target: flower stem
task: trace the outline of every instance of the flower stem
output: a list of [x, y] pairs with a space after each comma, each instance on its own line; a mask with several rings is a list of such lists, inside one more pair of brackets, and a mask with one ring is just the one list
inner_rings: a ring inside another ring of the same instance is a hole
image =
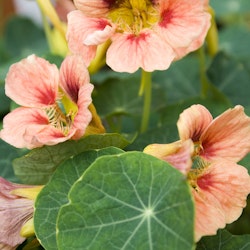
[[139, 96], [140, 96], [144, 95], [144, 101], [142, 119], [141, 124], [141, 128], [140, 132], [142, 133], [146, 131], [148, 128], [149, 121], [150, 115], [151, 102], [152, 86], [152, 81], [151, 72], [147, 72], [143, 70], [142, 69], [141, 80], [141, 84], [139, 92]]
[[211, 26], [207, 34], [206, 39], [208, 52], [211, 57], [214, 57], [218, 51], [219, 49], [219, 44], [218, 31], [216, 22], [215, 18], [215, 14], [214, 10], [210, 7], [209, 6], [209, 11], [211, 15], [212, 19], [211, 20]]

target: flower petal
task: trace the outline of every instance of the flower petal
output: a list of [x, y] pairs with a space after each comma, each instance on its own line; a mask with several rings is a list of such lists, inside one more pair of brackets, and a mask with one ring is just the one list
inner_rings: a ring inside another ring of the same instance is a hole
[[[13, 249], [10, 247], [14, 247], [22, 243], [26, 239], [20, 236], [20, 230], [22, 226], [26, 221], [32, 217], [33, 211], [33, 205], [34, 201], [20, 197], [16, 195], [12, 195], [10, 192], [18, 188], [34, 187], [32, 186], [12, 183], [8, 181], [1, 177], [0, 178], [0, 216], [1, 220], [0, 221], [0, 246], [4, 246], [7, 249]], [[4, 247], [0, 249], [5, 249]]]
[[28, 107], [41, 107], [55, 103], [57, 95], [59, 75], [57, 67], [44, 59], [39, 57], [32, 55], [20, 61], [21, 62], [16, 63], [11, 66], [6, 78], [6, 82], [5, 89], [6, 95], [20, 105]]
[[107, 52], [107, 64], [114, 70], [120, 72], [127, 72], [132, 73], [138, 70], [139, 67], [143, 68], [146, 71], [150, 72], [156, 70], [163, 70], [167, 69], [170, 65], [174, 58], [174, 53], [171, 47], [168, 46], [158, 35], [153, 32], [149, 30], [145, 30], [138, 35], [130, 34], [115, 34], [112, 38], [112, 42]]
[[249, 152], [250, 148], [250, 119], [244, 112], [244, 108], [239, 105], [234, 108], [226, 111], [215, 119], [212, 122], [206, 130], [201, 136], [200, 140], [205, 151], [200, 155], [210, 160], [218, 159], [227, 159], [236, 162], [240, 160]]
[[209, 27], [210, 27], [210, 15], [206, 10], [205, 12], [204, 3], [200, 0], [192, 0], [188, 1], [182, 0], [171, 0], [169, 1], [160, 1], [161, 20], [155, 28], [161, 37], [175, 49], [182, 48], [182, 49], [190, 47], [197, 48], [194, 45], [202, 44], [203, 42]]
[[[39, 109], [31, 108], [23, 108], [21, 107], [14, 110], [10, 113], [5, 116], [3, 120], [3, 128], [0, 134], [1, 139], [14, 146], [18, 148], [25, 148], [25, 147], [30, 149], [36, 147], [42, 146], [42, 144], [37, 142], [35, 143], [32, 142], [32, 137], [41, 131], [44, 127], [48, 126], [49, 122], [45, 112]], [[30, 136], [27, 141], [27, 130]]]
[[99, 17], [103, 16], [108, 13], [110, 7], [115, 0], [74, 0], [74, 5], [75, 3], [76, 8], [83, 12], [86, 16], [93, 17]]
[[183, 111], [180, 115], [177, 124], [179, 135], [181, 140], [186, 140], [190, 138], [195, 142], [199, 141], [200, 137], [203, 132], [208, 126], [212, 121], [213, 119], [212, 115], [210, 113], [204, 106], [197, 104], [198, 105], [193, 105], [189, 108]]
[[84, 85], [89, 83], [90, 79], [89, 74], [83, 59], [81, 56], [77, 55], [73, 55], [65, 58], [61, 65], [60, 72], [60, 85], [62, 88], [71, 99], [73, 102], [77, 103], [78, 99], [78, 95], [80, 87]]
[[247, 197], [250, 192], [250, 176], [245, 168], [229, 161], [221, 161], [210, 164], [198, 178], [197, 183], [198, 185], [197, 190], [193, 189], [193, 193], [195, 201], [196, 213], [195, 221], [196, 241], [197, 241], [203, 236], [216, 234], [217, 229], [224, 228], [227, 223], [231, 223], [236, 220], [241, 214], [243, 209], [246, 205], [246, 201]]
[[89, 83], [84, 84], [79, 90], [77, 106], [78, 106], [78, 112], [74, 119], [73, 123], [73, 127], [76, 131], [72, 137], [72, 139], [78, 139], [83, 136], [87, 127], [91, 121], [92, 117], [92, 115], [88, 108], [92, 101], [91, 94], [93, 90], [94, 86]]
[[107, 21], [105, 21], [105, 25], [104, 26], [104, 22], [100, 21], [103, 19], [91, 18], [89, 18], [83, 15], [80, 10], [76, 10], [71, 12], [68, 14], [68, 28], [66, 36], [67, 38], [69, 48], [72, 53], [80, 54], [82, 55], [87, 66], [89, 66], [89, 65], [91, 61], [95, 56], [96, 52], [96, 44], [91, 45], [87, 44], [89, 45], [84, 44], [85, 41], [88, 36], [99, 30], [104, 30], [107, 25]]
[[165, 161], [169, 163], [174, 167], [184, 174], [186, 175], [187, 173], [190, 169], [192, 165], [191, 155], [192, 155], [194, 150], [194, 146], [192, 140], [188, 139], [190, 140], [182, 141], [177, 141], [173, 143], [167, 144], [152, 144], [147, 146], [143, 151], [145, 153], [149, 154]]

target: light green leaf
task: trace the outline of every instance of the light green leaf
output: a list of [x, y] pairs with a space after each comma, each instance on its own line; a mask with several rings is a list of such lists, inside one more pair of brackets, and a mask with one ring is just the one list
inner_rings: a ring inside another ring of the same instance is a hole
[[67, 160], [59, 166], [55, 173], [52, 177], [50, 181], [42, 190], [39, 194], [36, 200], [35, 207], [34, 219], [34, 223], [36, 235], [40, 241], [43, 247], [50, 250], [57, 249], [56, 238], [56, 223], [57, 217], [60, 207], [68, 202], [68, 193], [71, 187], [74, 183], [91, 164], [97, 158], [103, 155], [111, 155], [120, 153], [124, 152], [120, 149], [111, 147], [112, 148], [108, 148], [97, 150], [87, 151]]
[[249, 250], [250, 248], [250, 235], [238, 235], [238, 236], [230, 234], [228, 231], [224, 230], [218, 230], [218, 232], [216, 236], [210, 236], [204, 237], [198, 242], [196, 250]]
[[189, 187], [183, 175], [165, 162], [151, 156], [138, 152], [128, 152], [120, 155], [110, 156], [103, 156], [97, 159], [85, 172], [79, 180], [75, 183], [70, 191], [69, 196], [70, 203], [62, 207], [59, 212], [57, 223], [57, 241], [59, 250], [80, 249], [85, 249], [94, 250], [98, 249], [143, 250], [152, 249], [156, 250], [169, 249], [182, 249], [189, 250], [193, 249], [193, 204]]
[[13, 163], [15, 173], [24, 183], [31, 184], [43, 184], [47, 183], [51, 176], [59, 165], [65, 160], [73, 156], [85, 151], [93, 149], [98, 149], [107, 147], [112, 146], [120, 148], [124, 148], [126, 146], [130, 143], [131, 138], [127, 138], [122, 135], [118, 134], [113, 134], [96, 134], [84, 137], [84, 138], [77, 141], [70, 140], [63, 143], [58, 144], [54, 146], [46, 146], [39, 148], [34, 149], [24, 156], [20, 158], [15, 159]]

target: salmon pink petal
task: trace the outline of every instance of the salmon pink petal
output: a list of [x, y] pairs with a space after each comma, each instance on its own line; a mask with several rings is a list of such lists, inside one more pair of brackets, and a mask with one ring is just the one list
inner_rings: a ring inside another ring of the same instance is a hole
[[172, 0], [168, 1], [160, 1], [161, 20], [155, 28], [166, 42], [170, 44], [174, 48], [182, 48], [189, 47], [194, 41], [204, 39], [208, 30], [210, 26], [210, 16], [204, 9], [204, 5], [201, 0], [192, 0], [188, 1], [178, 0]]
[[243, 209], [246, 205], [246, 201], [247, 197], [250, 192], [250, 177], [246, 168], [229, 161], [218, 161], [220, 162], [215, 162], [208, 166], [202, 174], [197, 178], [197, 190], [193, 189], [194, 199], [195, 199], [196, 215], [195, 221], [196, 227], [196, 238], [197, 242], [202, 236], [216, 234], [217, 229], [224, 228], [226, 224], [231, 223], [239, 218]]
[[192, 155], [194, 150], [194, 146], [192, 140], [188, 139], [190, 140], [182, 141], [177, 141], [173, 143], [167, 144], [152, 144], [147, 146], [143, 151], [145, 153], [149, 154], [165, 161], [169, 163], [174, 167], [184, 174], [186, 175], [187, 173], [190, 169], [192, 165], [191, 155]]
[[91, 121], [92, 119], [92, 115], [88, 108], [92, 101], [91, 94], [93, 90], [94, 86], [89, 83], [84, 84], [86, 85], [81, 86], [79, 90], [77, 106], [78, 106], [78, 110], [77, 114], [74, 119], [73, 123], [73, 127], [76, 131], [72, 137], [72, 139], [78, 139], [83, 136], [87, 127]]
[[91, 34], [89, 34], [86, 38], [84, 42], [85, 45], [99, 45], [105, 42], [113, 35], [115, 31], [115, 27], [114, 26], [110, 26], [110, 24], [108, 24], [101, 30], [97, 30]]
[[[93, 18], [89, 18], [83, 15], [81, 11], [77, 10], [68, 13], [68, 28], [67, 35], [68, 44], [69, 48], [72, 53], [80, 54], [82, 55], [87, 66], [89, 66], [90, 62], [95, 56], [96, 50], [96, 46], [99, 42], [101, 43], [109, 39], [112, 33], [112, 29], [110, 24], [107, 20], [103, 19]], [[89, 44], [91, 40], [94, 44]]]
[[39, 109], [31, 108], [23, 108], [21, 107], [14, 110], [10, 113], [5, 116], [3, 120], [3, 128], [0, 134], [1, 139], [14, 146], [18, 148], [25, 148], [25, 147], [30, 149], [36, 147], [42, 146], [40, 143], [34, 144], [31, 139], [27, 140], [25, 137], [26, 133], [33, 133], [33, 135], [39, 133], [44, 127], [48, 126], [49, 122], [47, 116], [45, 112]]
[[89, 83], [90, 79], [89, 74], [83, 59], [81, 56], [77, 55], [73, 55], [65, 58], [61, 65], [60, 72], [60, 85], [65, 92], [71, 99], [73, 102], [77, 103], [78, 101], [79, 95], [78, 97], [80, 87], [84, 85]]
[[11, 66], [6, 78], [6, 82], [5, 89], [6, 95], [17, 103], [22, 106], [31, 107], [43, 107], [49, 105], [54, 104], [57, 96], [59, 75], [57, 67], [44, 59], [39, 57], [32, 55], [20, 61], [21, 62], [16, 63]]
[[111, 8], [112, 3], [117, 2], [114, 0], [74, 0], [74, 5], [75, 3], [76, 8], [83, 12], [86, 15], [92, 17], [101, 17], [108, 13], [110, 6]]
[[35, 134], [34, 132], [36, 129], [36, 127], [35, 126], [30, 128], [31, 132], [30, 133], [26, 133], [25, 136], [26, 140], [33, 142], [31, 143], [37, 147], [37, 145], [55, 145], [59, 143], [63, 142], [71, 138], [75, 132], [75, 129], [70, 129], [70, 131], [65, 135], [61, 130], [50, 125], [48, 126], [44, 126], [43, 129], [38, 132], [40, 133]]
[[189, 108], [185, 110], [181, 113], [178, 121], [177, 124], [179, 135], [181, 140], [186, 140], [190, 138], [195, 142], [199, 141], [201, 135], [204, 131], [209, 125], [212, 122], [213, 118], [209, 111], [203, 106], [198, 104], [197, 105], [193, 105]]
[[200, 155], [210, 160], [221, 159], [227, 159], [236, 162], [240, 160], [249, 152], [250, 148], [250, 119], [244, 112], [244, 108], [239, 105], [234, 108], [226, 111], [215, 119], [212, 122], [208, 128], [203, 133], [200, 139], [205, 152]]
[[208, 31], [211, 25], [210, 22], [205, 22], [204, 26], [203, 24], [203, 29], [198, 37], [192, 41], [190, 45], [186, 47], [183, 47], [175, 48], [176, 57], [175, 60], [179, 60], [180, 59], [189, 53], [196, 50], [201, 47], [204, 42]]
[[108, 49], [107, 54], [107, 64], [114, 70], [120, 72], [127, 72], [132, 73], [138, 70], [140, 67], [149, 72], [156, 70], [162, 70], [168, 68], [174, 58], [174, 53], [171, 47], [161, 40], [158, 35], [153, 32], [149, 30], [146, 30], [138, 35], [130, 34], [115, 34], [112, 38], [112, 43]]

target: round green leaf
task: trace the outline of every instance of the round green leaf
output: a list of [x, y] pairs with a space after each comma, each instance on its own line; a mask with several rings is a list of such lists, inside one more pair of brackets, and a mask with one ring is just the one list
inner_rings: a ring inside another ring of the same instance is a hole
[[57, 249], [56, 240], [56, 221], [58, 213], [60, 207], [68, 202], [68, 193], [71, 187], [74, 183], [91, 164], [97, 158], [103, 155], [109, 155], [116, 154], [124, 152], [117, 148], [111, 147], [106, 149], [88, 151], [71, 158], [60, 165], [48, 184], [45, 186], [39, 194], [36, 200], [35, 205], [34, 222], [36, 235], [39, 239], [44, 248], [50, 250]]
[[151, 249], [183, 249], [188, 250], [193, 248], [193, 204], [189, 187], [183, 175], [178, 171], [165, 162], [153, 157], [140, 152], [128, 152], [123, 154], [111, 156], [104, 156], [99, 158], [89, 167], [78, 181], [73, 186], [69, 194], [70, 203], [62, 207], [59, 212], [57, 223], [57, 239], [58, 249], [62, 250], [79, 249], [106, 249], [110, 250], [117, 249], [125, 250], [140, 249], [144, 250]]

